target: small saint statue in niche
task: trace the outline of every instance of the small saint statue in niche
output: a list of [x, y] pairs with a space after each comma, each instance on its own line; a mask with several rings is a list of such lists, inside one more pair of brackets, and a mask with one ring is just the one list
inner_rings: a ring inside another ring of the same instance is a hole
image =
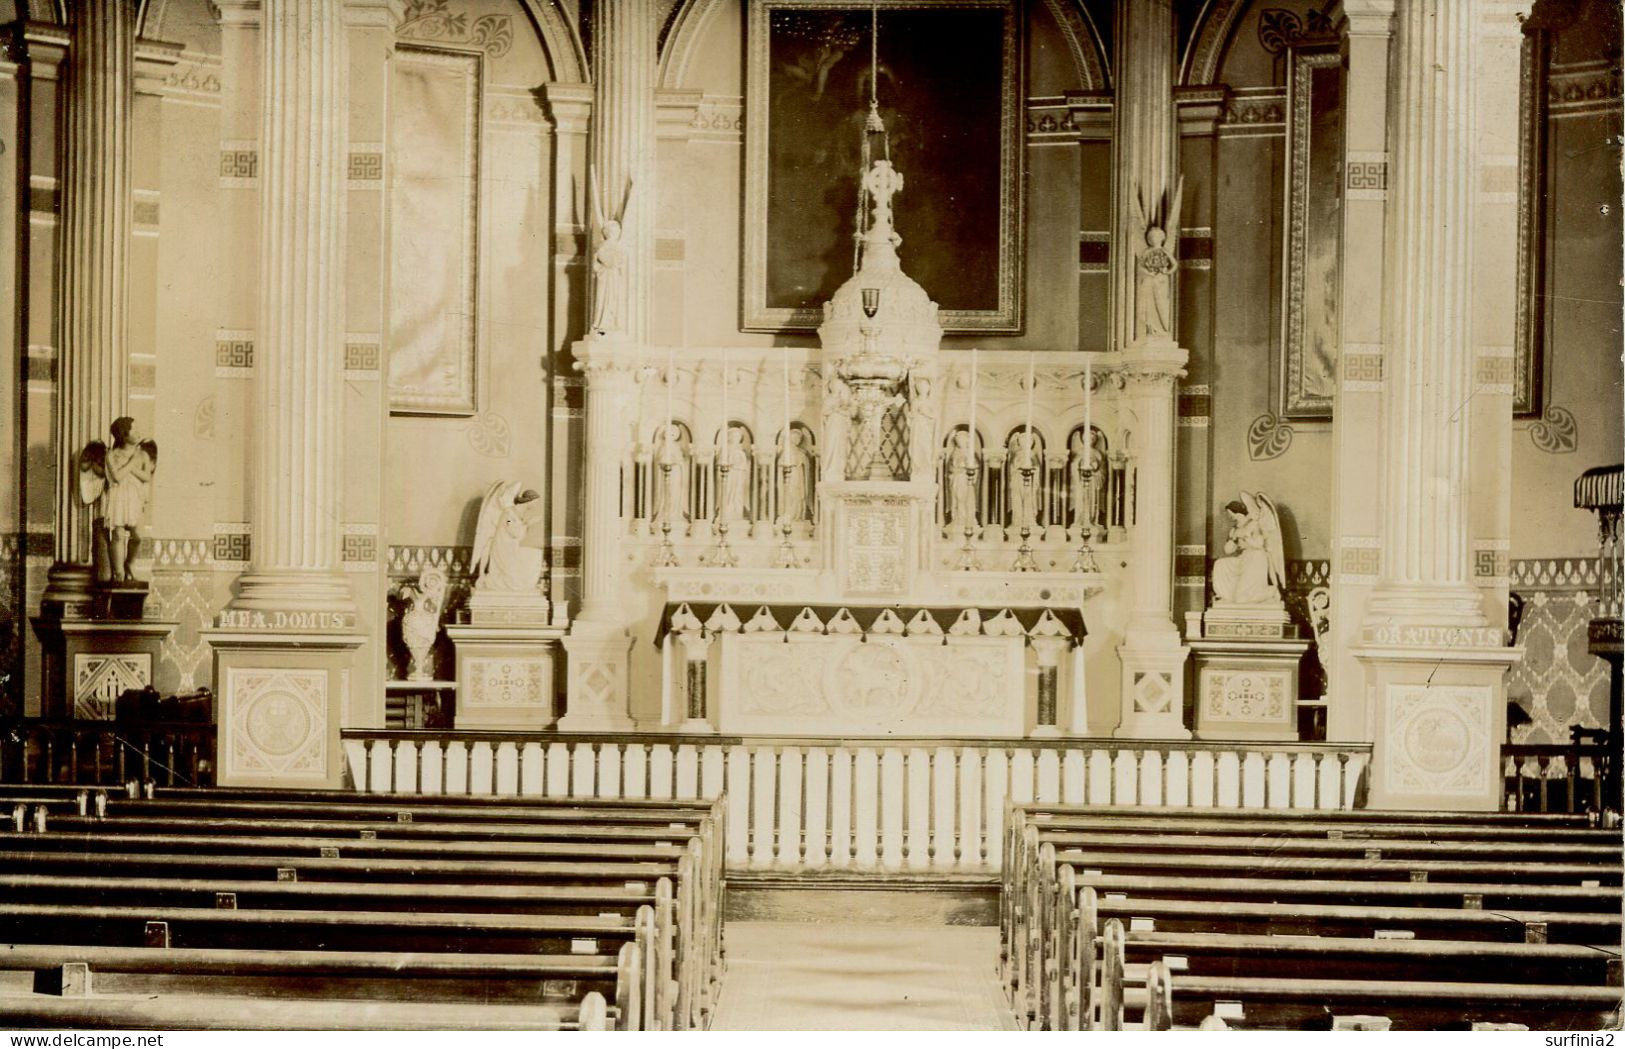
[[434, 678], [433, 646], [438, 637], [448, 584], [447, 573], [437, 565], [424, 568], [416, 583], [404, 583], [398, 588], [405, 605], [400, 619], [402, 640], [411, 657], [407, 676], [408, 681], [428, 681]]
[[847, 480], [847, 462], [851, 458], [849, 443], [852, 406], [851, 390], [838, 375], [831, 374], [826, 381], [822, 405], [822, 435], [820, 477], [826, 480]]
[[1283, 603], [1280, 590], [1285, 581], [1284, 554], [1278, 515], [1274, 504], [1265, 494], [1242, 491], [1239, 499], [1227, 503], [1226, 510], [1231, 520], [1230, 534], [1224, 545], [1226, 555], [1214, 561], [1211, 579], [1215, 605], [1279, 606]]
[[746, 515], [746, 499], [750, 477], [750, 456], [744, 443], [745, 431], [739, 427], [727, 426], [722, 449], [718, 451], [717, 461], [720, 497], [718, 505], [718, 521], [730, 523], [744, 520]]
[[600, 194], [592, 193], [594, 222], [600, 239], [593, 257], [593, 309], [590, 330], [599, 335], [623, 334], [627, 328], [627, 272], [630, 256], [624, 242], [624, 225], [629, 216], [633, 198], [633, 181], [629, 179], [620, 209], [615, 218], [606, 216]]
[[670, 423], [662, 425], [660, 440], [654, 458], [653, 497], [651, 521], [657, 527], [669, 522], [674, 528], [688, 520], [687, 495], [687, 452], [683, 445], [683, 429], [675, 424]]
[[910, 379], [908, 403], [909, 462], [907, 476], [923, 480], [928, 478], [937, 461], [934, 450], [939, 446], [935, 423], [935, 402], [932, 379], [925, 375], [915, 375]]
[[111, 424], [112, 448], [98, 440], [89, 442], [79, 456], [79, 492], [82, 502], [95, 508], [92, 556], [96, 582], [117, 586], [134, 584], [133, 565], [139, 546], [138, 530], [146, 514], [157, 457], [156, 441], [139, 439], [133, 417], [121, 416]]
[[812, 457], [806, 448], [806, 432], [792, 426], [789, 431], [786, 444], [780, 450], [778, 470], [779, 490], [778, 488], [780, 522], [795, 524], [810, 518], [812, 505], [809, 491]]
[[499, 481], [492, 484], [483, 500], [476, 529], [472, 564], [477, 576], [474, 588], [475, 595], [536, 595], [545, 565], [545, 551], [528, 538], [533, 515], [543, 507], [539, 495], [533, 490], [523, 489], [520, 482]]
[[1017, 529], [1025, 527], [1030, 529], [1036, 525], [1038, 490], [1041, 482], [1042, 460], [1036, 436], [1030, 431], [1023, 430], [1013, 435], [1010, 441], [1006, 470], [1008, 479], [1011, 527]]
[[1070, 468], [1071, 496], [1074, 513], [1074, 525], [1079, 541], [1095, 538], [1101, 515], [1101, 504], [1105, 481], [1106, 458], [1092, 439], [1086, 444], [1083, 433], [1073, 433], [1071, 441], [1071, 464]]
[[978, 462], [969, 432], [964, 429], [956, 429], [953, 434], [951, 445], [947, 456], [949, 501], [948, 506], [948, 523], [951, 527], [950, 538], [954, 532], [962, 533], [966, 527], [974, 529], [979, 523], [977, 512], [977, 482]]
[[1171, 300], [1173, 279], [1178, 267], [1174, 252], [1177, 242], [1183, 178], [1176, 182], [1171, 198], [1162, 201], [1160, 207], [1145, 200], [1143, 189], [1132, 201], [1136, 228], [1142, 231], [1143, 245], [1136, 254], [1132, 337], [1135, 341], [1162, 342], [1172, 341], [1172, 317]]

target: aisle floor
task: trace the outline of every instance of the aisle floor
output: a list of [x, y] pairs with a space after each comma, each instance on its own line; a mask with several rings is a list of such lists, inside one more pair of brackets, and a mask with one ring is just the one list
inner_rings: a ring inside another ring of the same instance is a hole
[[997, 928], [882, 924], [729, 922], [726, 928], [727, 969], [712, 1030], [1014, 1030], [1014, 1019], [1003, 1001], [996, 976]]

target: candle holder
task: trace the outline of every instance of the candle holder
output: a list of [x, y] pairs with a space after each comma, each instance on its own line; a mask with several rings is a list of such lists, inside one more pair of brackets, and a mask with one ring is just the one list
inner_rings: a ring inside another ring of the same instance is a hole
[[956, 565], [956, 570], [971, 571], [981, 571], [981, 565], [977, 556], [973, 541], [976, 533], [975, 523], [967, 523], [964, 529], [964, 542], [960, 551], [960, 556]]
[[[738, 566], [738, 558], [728, 542], [728, 536], [730, 525], [724, 514], [723, 508], [719, 508], [716, 525], [718, 536], [717, 544], [712, 553], [711, 567], [733, 568]], [[732, 467], [725, 462], [718, 467], [721, 477], [721, 489], [725, 492], [727, 488], [728, 474]]]
[[1035, 572], [1039, 570], [1039, 566], [1033, 556], [1033, 552], [1030, 542], [1031, 527], [1024, 524], [1020, 530], [1021, 544], [1011, 570], [1017, 572]]
[[[671, 541], [672, 526], [671, 521], [671, 509], [669, 505], [662, 512], [660, 526], [662, 539], [655, 561], [655, 567], [662, 568], [679, 567], [679, 562], [675, 548]], [[660, 467], [666, 492], [670, 493], [672, 464], [663, 462]], [[668, 504], [671, 499], [669, 494], [666, 496]]]
[[774, 568], [791, 569], [799, 567], [799, 560], [792, 541], [793, 523], [787, 518], [781, 521], [780, 528], [782, 538], [777, 550]]
[[[1092, 551], [1091, 542], [1094, 531], [1094, 521], [1088, 521], [1080, 524], [1078, 528], [1079, 536], [1079, 546], [1071, 568], [1071, 572], [1084, 573], [1093, 573], [1099, 570]], [[1093, 470], [1086, 468], [1081, 471], [1083, 476], [1083, 487], [1086, 492], [1092, 481]]]

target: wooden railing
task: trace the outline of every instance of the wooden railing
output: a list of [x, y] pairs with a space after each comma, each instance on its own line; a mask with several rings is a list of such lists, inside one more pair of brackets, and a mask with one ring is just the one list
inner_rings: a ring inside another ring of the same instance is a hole
[[1604, 793], [1608, 763], [1618, 759], [1607, 745], [1575, 743], [1558, 744], [1506, 744], [1501, 747], [1506, 810], [1545, 813], [1600, 813], [1606, 808], [1617, 808], [1618, 798], [1609, 803]]
[[0, 719], [0, 783], [37, 783], [118, 785], [133, 780], [149, 781], [164, 786], [208, 786], [214, 783], [215, 731], [213, 724], [189, 722], [150, 722], [134, 724], [88, 719]]
[[898, 870], [993, 873], [1000, 867], [1005, 804], [1034, 802], [1203, 807], [1342, 809], [1361, 805], [1371, 748], [1362, 745], [1084, 740], [828, 739], [650, 735], [586, 736], [525, 733], [346, 730], [343, 735], [352, 783], [369, 792], [678, 799], [728, 797], [727, 861], [733, 870]]

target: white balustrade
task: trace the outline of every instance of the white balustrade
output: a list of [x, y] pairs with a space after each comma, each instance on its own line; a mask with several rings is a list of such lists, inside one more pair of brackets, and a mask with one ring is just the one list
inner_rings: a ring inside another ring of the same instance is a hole
[[783, 871], [851, 870], [991, 873], [999, 868], [1006, 805], [1027, 802], [1176, 808], [1343, 809], [1356, 807], [1362, 796], [1370, 747], [1356, 744], [1195, 743], [1082, 740], [790, 739], [682, 736], [536, 736], [513, 733], [346, 730], [344, 744], [352, 783], [365, 792], [532, 797], [691, 799], [728, 795], [727, 862], [730, 868]]

